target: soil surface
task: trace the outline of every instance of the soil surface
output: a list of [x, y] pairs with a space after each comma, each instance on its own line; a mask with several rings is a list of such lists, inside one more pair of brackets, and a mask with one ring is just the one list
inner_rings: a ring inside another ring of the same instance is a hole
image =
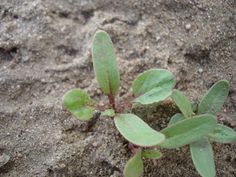
[[[119, 94], [119, 100], [124, 100], [129, 92], [132, 81], [139, 73], [151, 68], [163, 68], [168, 69], [176, 75], [176, 88], [182, 90], [194, 101], [198, 101], [203, 93], [218, 80], [223, 79], [229, 80], [231, 85], [229, 97], [222, 111], [218, 116], [219, 121], [236, 130], [236, 0], [136, 0], [30, 0], [0, 0], [0, 177], [7, 177], [105, 177], [122, 177], [122, 171], [131, 154], [124, 139], [120, 136], [114, 126], [112, 119], [107, 117], [100, 117], [94, 126], [90, 130], [85, 129], [86, 123], [80, 122], [64, 109], [62, 105], [62, 95], [71, 88], [79, 87], [89, 92], [92, 98], [103, 104], [107, 104], [107, 98], [103, 96], [94, 77], [90, 50], [92, 37], [97, 29], [103, 29], [109, 33], [115, 45], [122, 81], [121, 88]], [[145, 160], [145, 177], [198, 177], [191, 160], [188, 146], [177, 150], [163, 150], [164, 157], [159, 160]], [[236, 143], [222, 145], [214, 144], [215, 159], [218, 177], [236, 177]], [[155, 128], [159, 129], [165, 127], [169, 119], [176, 111], [173, 107], [164, 104], [146, 109], [139, 108], [134, 111]]]

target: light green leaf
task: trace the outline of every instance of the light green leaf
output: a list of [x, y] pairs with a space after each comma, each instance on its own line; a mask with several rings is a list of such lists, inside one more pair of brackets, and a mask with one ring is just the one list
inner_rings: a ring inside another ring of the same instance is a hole
[[115, 111], [112, 109], [107, 109], [101, 113], [102, 116], [106, 116], [113, 117], [115, 116]]
[[190, 118], [193, 114], [192, 105], [188, 98], [180, 91], [178, 90], [174, 90], [171, 97], [172, 97], [172, 98], [176, 104], [183, 114], [185, 118]]
[[139, 150], [126, 164], [124, 170], [124, 177], [138, 177], [142, 176], [143, 172], [143, 163], [141, 154], [141, 150]]
[[212, 132], [216, 125], [216, 120], [215, 116], [208, 114], [204, 114], [202, 115], [195, 116], [192, 118], [183, 120], [162, 130], [161, 133], [162, 133], [166, 136], [166, 140], [160, 146], [164, 148], [177, 148], [193, 142], [199, 139], [203, 136], [211, 132]]
[[157, 159], [161, 158], [162, 154], [159, 150], [142, 150], [142, 157], [150, 159]]
[[161, 101], [170, 96], [171, 92], [172, 89], [175, 83], [174, 77], [172, 73], [167, 70], [161, 69], [153, 69], [146, 71], [138, 76], [134, 81], [132, 86], [133, 92], [135, 96], [141, 96], [136, 99], [133, 101], [143, 104], [150, 104], [152, 103]]
[[171, 95], [171, 91], [166, 89], [160, 88], [162, 87], [156, 87], [158, 88], [154, 88], [150, 91], [140, 96], [134, 100], [134, 102], [144, 104], [151, 104], [155, 102], [156, 102], [156, 103], [164, 100]]
[[133, 114], [118, 114], [114, 119], [116, 127], [123, 136], [126, 139], [130, 142], [136, 145], [144, 147], [154, 146], [163, 142], [165, 138], [165, 136], [161, 133], [156, 131], [150, 127], [141, 119], [135, 115]]
[[142, 73], [134, 80], [132, 88], [135, 95], [138, 95], [143, 94], [157, 87], [162, 87], [170, 90], [173, 87], [174, 83], [175, 83], [173, 74], [167, 70], [163, 69], [151, 69]]
[[201, 176], [204, 177], [215, 177], [216, 173], [215, 169], [214, 156], [211, 144], [209, 142], [206, 138], [202, 138], [202, 139], [190, 144], [190, 148], [192, 160], [196, 169]]
[[213, 85], [203, 97], [199, 105], [198, 110], [198, 114], [206, 113], [215, 114], [220, 111], [228, 95], [229, 91], [229, 82], [226, 80], [220, 80]]
[[98, 81], [100, 87], [103, 92], [108, 95], [111, 94], [114, 96], [117, 94], [119, 87], [120, 81], [120, 77], [116, 61], [115, 51], [114, 50], [112, 42], [108, 34], [104, 31], [98, 30], [100, 31], [97, 31], [94, 37], [92, 47], [92, 56], [94, 69], [96, 77]]
[[236, 132], [232, 129], [228, 127], [221, 124], [218, 124], [214, 130], [214, 131], [209, 134], [208, 135], [209, 139], [212, 141], [218, 142], [221, 143], [229, 143], [233, 141], [236, 141]]
[[79, 119], [82, 120], [88, 120], [93, 117], [93, 108], [89, 105], [91, 105], [92, 101], [89, 96], [86, 92], [80, 89], [73, 89], [69, 91], [63, 96], [63, 102], [66, 109], [68, 110], [75, 116]]
[[185, 119], [183, 115], [179, 113], [177, 113], [173, 116], [172, 116], [168, 124], [168, 127], [174, 124], [176, 124], [176, 123]]

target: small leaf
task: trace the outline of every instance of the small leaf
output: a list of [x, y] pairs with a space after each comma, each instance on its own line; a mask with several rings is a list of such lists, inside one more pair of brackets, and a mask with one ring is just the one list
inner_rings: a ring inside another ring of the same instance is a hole
[[211, 144], [209, 142], [206, 138], [202, 138], [202, 139], [190, 144], [190, 148], [192, 160], [196, 169], [201, 176], [204, 177], [215, 177], [216, 173], [215, 169], [214, 156]]
[[167, 70], [161, 69], [153, 69], [146, 71], [138, 76], [134, 81], [132, 86], [133, 92], [135, 96], [141, 96], [134, 100], [135, 102], [139, 102], [142, 104], [150, 104], [152, 103], [161, 101], [168, 97], [171, 93], [171, 89], [172, 89], [175, 83], [174, 77], [172, 73]]
[[228, 95], [229, 91], [229, 82], [226, 80], [220, 80], [213, 85], [203, 97], [199, 105], [198, 110], [198, 114], [206, 113], [215, 114], [220, 111]]
[[218, 124], [212, 133], [208, 134], [209, 139], [212, 141], [218, 142], [221, 143], [229, 143], [233, 141], [236, 141], [236, 132], [232, 129], [228, 127], [221, 124]]
[[162, 154], [159, 150], [142, 150], [142, 157], [150, 159], [157, 159], [161, 158]]
[[143, 173], [143, 163], [141, 154], [141, 150], [139, 150], [126, 164], [124, 170], [124, 177], [140, 177]]
[[96, 77], [98, 81], [100, 87], [103, 92], [108, 95], [111, 94], [114, 96], [117, 94], [119, 87], [120, 81], [120, 77], [116, 61], [115, 51], [114, 50], [112, 42], [108, 34], [104, 31], [98, 30], [100, 31], [97, 31], [94, 37], [92, 47], [92, 56], [94, 69]]
[[150, 91], [140, 96], [134, 100], [134, 102], [144, 104], [151, 104], [155, 102], [160, 102], [164, 100], [171, 95], [171, 91], [169, 90], [164, 89], [160, 87], [156, 87], [158, 88], [154, 88]]
[[177, 148], [193, 142], [199, 139], [203, 136], [211, 132], [215, 128], [216, 124], [216, 120], [215, 116], [208, 114], [204, 114], [202, 115], [194, 116], [193, 118], [180, 121], [177, 123], [166, 128], [161, 131], [166, 137], [166, 139], [163, 144], [160, 145], [161, 147], [166, 148]]
[[173, 116], [172, 116], [168, 124], [168, 127], [174, 124], [175, 124], [180, 121], [184, 120], [184, 116], [182, 114], [178, 113], [177, 113]]
[[72, 89], [65, 94], [63, 98], [63, 102], [66, 109], [67, 109], [75, 116], [79, 119], [82, 120], [88, 120], [93, 117], [93, 109], [94, 108], [90, 107], [92, 101], [89, 96], [86, 92], [80, 89]]
[[107, 110], [103, 111], [101, 115], [104, 116], [114, 117], [115, 115], [115, 111], [112, 109], [105, 109]]
[[163, 134], [156, 131], [150, 127], [141, 119], [135, 115], [133, 114], [120, 114], [116, 116], [114, 120], [116, 126], [119, 131], [124, 137], [126, 139], [130, 142], [136, 145], [144, 147], [154, 146], [163, 142], [165, 138], [165, 137]]
[[178, 90], [174, 90], [172, 94], [172, 98], [176, 104], [183, 114], [185, 118], [190, 118], [193, 114], [192, 106], [190, 101], [189, 100], [183, 93]]

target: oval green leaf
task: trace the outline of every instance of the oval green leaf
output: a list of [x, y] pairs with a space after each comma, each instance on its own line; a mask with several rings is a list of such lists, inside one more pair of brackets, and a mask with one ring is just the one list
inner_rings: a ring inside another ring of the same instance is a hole
[[203, 97], [199, 105], [198, 110], [198, 114], [207, 113], [211, 114], [215, 114], [220, 111], [228, 95], [229, 91], [229, 82], [226, 80], [220, 80], [213, 85]]
[[132, 87], [133, 92], [135, 96], [139, 96], [138, 98], [134, 100], [134, 102], [138, 102], [142, 104], [149, 104], [162, 101], [169, 96], [170, 96], [171, 92], [172, 89], [175, 83], [174, 76], [172, 73], [167, 70], [161, 69], [153, 69], [146, 71], [138, 76], [134, 81]]
[[166, 136], [166, 140], [160, 146], [164, 148], [177, 148], [193, 142], [199, 139], [203, 136], [211, 132], [212, 132], [216, 125], [216, 120], [215, 116], [208, 114], [204, 114], [202, 115], [195, 116], [192, 118], [183, 120], [162, 130], [161, 133], [162, 133]]
[[215, 169], [214, 156], [211, 144], [209, 142], [206, 138], [202, 138], [202, 139], [190, 144], [190, 148], [192, 160], [196, 169], [201, 176], [204, 177], [215, 177], [216, 173]]
[[114, 96], [117, 94], [119, 87], [120, 81], [120, 77], [116, 61], [115, 51], [114, 50], [112, 42], [108, 34], [104, 31], [98, 30], [100, 31], [97, 31], [93, 39], [92, 50], [92, 56], [94, 69], [96, 77], [98, 81], [100, 87], [103, 92], [108, 95], [111, 94]]
[[124, 170], [124, 177], [138, 177], [142, 176], [143, 172], [143, 163], [141, 154], [141, 150], [139, 150], [126, 164]]
[[136, 145], [144, 147], [148, 147], [157, 145], [161, 143], [165, 140], [165, 136], [161, 133], [156, 131], [150, 127], [141, 119], [135, 115], [133, 114], [119, 114], [115, 117], [114, 121], [117, 128], [124, 138], [128, 140], [130, 142]]
[[185, 119], [183, 115], [179, 113], [177, 113], [173, 116], [172, 116], [168, 124], [168, 126], [170, 126], [177, 123], [177, 122], [181, 121]]
[[161, 158], [162, 154], [159, 150], [142, 150], [142, 157], [150, 159], [157, 159]]
[[218, 142], [221, 143], [229, 143], [235, 141], [236, 141], [236, 132], [232, 129], [228, 127], [221, 124], [218, 124], [212, 133], [208, 134], [208, 138], [212, 141]]
[[101, 113], [102, 116], [106, 116], [113, 117], [115, 116], [115, 111], [112, 109], [107, 109]]
[[70, 111], [74, 116], [81, 120], [86, 120], [84, 121], [91, 119], [93, 116], [93, 108], [89, 105], [91, 105], [92, 101], [89, 96], [86, 92], [80, 89], [73, 89], [69, 91], [63, 96], [63, 103], [66, 109]]
[[149, 70], [144, 72], [139, 75], [134, 81], [132, 86], [133, 92], [136, 96], [139, 95], [143, 94], [153, 89], [153, 88], [160, 87], [165, 88], [171, 90], [169, 89], [173, 88], [175, 82], [173, 74], [167, 70], [163, 69], [151, 69]]
[[178, 90], [174, 90], [171, 97], [172, 97], [172, 98], [180, 110], [183, 114], [185, 118], [190, 118], [193, 114], [192, 105], [188, 98], [180, 91]]
[[156, 103], [160, 102], [164, 100], [171, 95], [171, 90], [169, 90], [159, 87], [155, 88], [154, 88], [150, 91], [140, 96], [134, 100], [134, 102], [144, 104], [149, 104]]

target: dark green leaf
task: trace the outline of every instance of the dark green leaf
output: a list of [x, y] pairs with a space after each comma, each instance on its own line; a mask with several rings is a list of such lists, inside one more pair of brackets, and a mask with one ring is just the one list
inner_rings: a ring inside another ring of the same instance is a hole
[[184, 120], [184, 116], [182, 114], [178, 113], [177, 113], [173, 116], [172, 116], [168, 124], [168, 127], [174, 124], [175, 124], [180, 121]]
[[214, 157], [212, 147], [208, 140], [205, 138], [203, 138], [191, 144], [190, 145], [191, 156], [195, 167], [199, 174], [203, 177], [215, 177], [216, 173], [215, 168]]
[[163, 142], [165, 138], [165, 136], [161, 133], [156, 131], [150, 127], [141, 119], [135, 115], [133, 114], [119, 114], [115, 117], [114, 121], [116, 126], [119, 131], [124, 137], [126, 139], [130, 142], [136, 145], [144, 147], [153, 146], [154, 146]]
[[140, 177], [143, 173], [143, 163], [141, 154], [141, 150], [139, 150], [127, 163], [124, 169], [124, 177]]
[[82, 120], [88, 120], [93, 117], [93, 108], [89, 105], [91, 105], [92, 101], [89, 96], [86, 92], [80, 89], [72, 89], [65, 94], [63, 98], [63, 102], [66, 109], [67, 109], [75, 116], [79, 119]]
[[168, 97], [171, 93], [171, 89], [172, 89], [175, 83], [174, 77], [172, 73], [167, 70], [161, 69], [153, 69], [146, 71], [138, 76], [134, 81], [132, 86], [133, 92], [135, 96], [140, 96], [134, 101], [143, 104], [150, 104], [152, 103], [161, 101]]
[[120, 81], [120, 77], [116, 61], [115, 51], [114, 50], [112, 42], [108, 34], [104, 31], [99, 30], [96, 33], [93, 40], [92, 51], [93, 64], [96, 77], [98, 81], [100, 87], [103, 92], [108, 95], [111, 94], [114, 96], [116, 95], [119, 88]]
[[150, 159], [157, 159], [161, 158], [162, 155], [160, 151], [158, 150], [142, 150], [142, 157]]
[[176, 104], [183, 114], [185, 118], [190, 118], [193, 114], [193, 112], [191, 103], [187, 97], [181, 92], [177, 90], [174, 90], [172, 94], [172, 98], [175, 102]]
[[218, 124], [212, 133], [208, 134], [209, 139], [216, 142], [223, 143], [229, 143], [233, 141], [236, 141], [236, 132], [232, 129], [228, 127], [221, 124]]
[[198, 110], [198, 114], [206, 113], [215, 114], [220, 111], [228, 95], [229, 91], [229, 82], [226, 80], [221, 80], [217, 82], [216, 82], [203, 97], [199, 105]]
[[166, 128], [161, 131], [166, 137], [166, 139], [163, 144], [160, 145], [161, 147], [166, 148], [177, 148], [193, 142], [199, 139], [203, 136], [211, 132], [212, 132], [216, 125], [216, 120], [215, 116], [208, 114], [204, 114], [202, 115], [194, 116], [193, 118], [180, 121], [177, 123]]

